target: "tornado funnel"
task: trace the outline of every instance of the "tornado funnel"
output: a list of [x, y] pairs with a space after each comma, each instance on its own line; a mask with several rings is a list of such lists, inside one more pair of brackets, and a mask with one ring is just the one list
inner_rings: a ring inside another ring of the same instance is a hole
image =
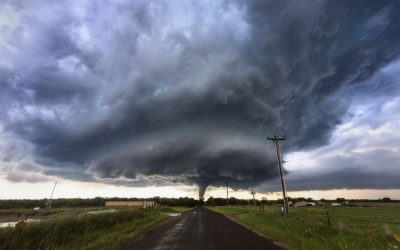
[[204, 196], [206, 189], [208, 185], [208, 184], [203, 183], [199, 183], [198, 185], [199, 189], [199, 200], [204, 200]]

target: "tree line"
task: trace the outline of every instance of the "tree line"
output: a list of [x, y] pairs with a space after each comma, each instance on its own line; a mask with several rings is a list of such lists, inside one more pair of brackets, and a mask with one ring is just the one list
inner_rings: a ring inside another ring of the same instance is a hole
[[[176, 198], [166, 198], [156, 197], [144, 199], [142, 198], [131, 198], [109, 197], [106, 198], [102, 197], [98, 197], [94, 198], [61, 198], [52, 200], [52, 208], [69, 207], [95, 207], [104, 206], [106, 201], [132, 201], [153, 200], [157, 202], [157, 204], [168, 206], [179, 206], [192, 207], [196, 206], [199, 202], [195, 199], [186, 197]], [[10, 199], [8, 200], [0, 200], [0, 209], [12, 209], [16, 208], [23, 209], [32, 209], [36, 207], [45, 208], [48, 199]]]
[[[187, 197], [173, 198], [164, 198], [156, 196], [148, 199], [139, 198], [101, 197], [83, 199], [85, 198], [68, 198], [52, 199], [52, 208], [67, 207], [95, 207], [104, 206], [106, 201], [131, 201], [152, 200], [162, 206], [176, 206], [193, 207], [197, 205], [222, 206], [227, 204], [226, 198], [218, 198], [210, 197], [204, 201]], [[35, 207], [45, 208], [48, 199], [23, 199], [13, 200], [0, 200], [0, 209], [10, 209], [19, 208], [32, 209]], [[279, 204], [283, 203], [282, 199], [275, 200], [239, 199], [231, 196], [228, 201], [228, 205], [259, 205], [262, 203], [265, 205], [272, 205], [277, 203]], [[288, 199], [294, 203], [301, 201], [310, 201], [333, 202], [341, 202], [346, 200], [343, 198], [338, 198], [334, 200], [329, 200], [325, 199], [315, 200], [311, 198], [293, 198], [289, 197]], [[368, 202], [400, 202], [397, 200], [393, 200], [385, 196], [384, 198], [375, 200], [363, 199], [346, 199], [347, 201]]]

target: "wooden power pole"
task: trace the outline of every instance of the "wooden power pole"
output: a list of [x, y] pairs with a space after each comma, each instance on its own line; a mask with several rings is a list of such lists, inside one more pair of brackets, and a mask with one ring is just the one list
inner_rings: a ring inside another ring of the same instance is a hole
[[286, 214], [288, 215], [289, 213], [289, 207], [288, 200], [286, 194], [286, 188], [284, 180], [283, 166], [281, 157], [279, 145], [279, 141], [282, 141], [286, 139], [282, 138], [277, 138], [277, 136], [272, 137], [274, 138], [267, 138], [267, 139], [272, 141], [275, 144], [277, 157], [279, 171], [282, 189], [283, 196], [283, 200]]
[[227, 196], [226, 201], [227, 205], [229, 205], [229, 196], [228, 189], [229, 185], [228, 187], [229, 183], [230, 182], [226, 182], [226, 192]]
[[49, 201], [47, 201], [46, 207], [47, 209], [51, 209], [52, 201], [53, 196], [55, 188], [57, 184], [57, 182], [55, 182], [54, 187], [53, 187], [51, 195]]

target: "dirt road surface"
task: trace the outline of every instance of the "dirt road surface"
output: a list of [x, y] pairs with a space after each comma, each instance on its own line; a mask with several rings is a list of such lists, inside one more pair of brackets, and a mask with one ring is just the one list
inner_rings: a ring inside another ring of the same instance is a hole
[[250, 250], [269, 249], [273, 250], [284, 249], [268, 239], [255, 233], [243, 226], [229, 219], [222, 215], [204, 208], [200, 207], [172, 219], [163, 225], [146, 233], [143, 238], [127, 246], [123, 249], [130, 250], [142, 250], [146, 249], [153, 250], [216, 250], [222, 249], [233, 250], [241, 250], [248, 249]]

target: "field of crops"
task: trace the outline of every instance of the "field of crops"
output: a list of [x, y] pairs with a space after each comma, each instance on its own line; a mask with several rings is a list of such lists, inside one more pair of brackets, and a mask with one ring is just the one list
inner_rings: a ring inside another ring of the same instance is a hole
[[259, 208], [254, 208], [239, 206], [232, 206], [230, 207], [223, 206], [219, 207], [209, 207], [213, 210], [225, 214], [265, 235], [273, 238], [287, 245], [292, 249], [400, 249], [400, 242], [396, 241], [393, 236], [395, 234], [400, 234], [400, 209], [395, 207], [390, 207], [386, 208], [382, 207], [377, 208], [371, 207], [342, 207], [316, 208], [312, 207], [300, 208], [293, 208], [291, 215], [287, 216], [276, 213], [274, 207], [265, 207], [264, 212], [260, 212]]

